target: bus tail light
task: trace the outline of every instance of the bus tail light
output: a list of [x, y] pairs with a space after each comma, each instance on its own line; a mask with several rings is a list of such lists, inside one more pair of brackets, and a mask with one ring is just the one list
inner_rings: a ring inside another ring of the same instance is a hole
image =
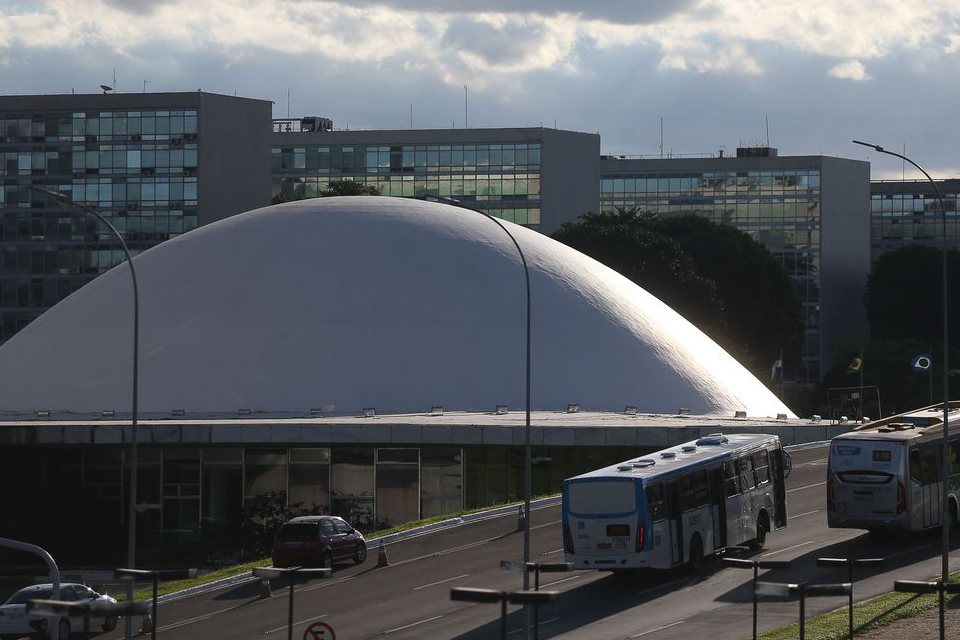
[[574, 550], [573, 537], [569, 525], [564, 525], [563, 529], [564, 551], [569, 554], [574, 554]]
[[835, 511], [834, 498], [834, 480], [831, 474], [827, 481], [827, 505], [828, 511]]
[[896, 510], [898, 514], [906, 511], [906, 491], [904, 486], [902, 482], [897, 482], [897, 505]]
[[643, 523], [638, 523], [637, 527], [636, 546], [635, 551], [638, 553], [642, 551], [644, 547], [645, 539], [645, 528]]

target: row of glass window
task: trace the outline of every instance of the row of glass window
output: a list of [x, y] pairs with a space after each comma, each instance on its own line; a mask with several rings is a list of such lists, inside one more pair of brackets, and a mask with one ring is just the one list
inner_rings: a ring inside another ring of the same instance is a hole
[[197, 133], [197, 110], [174, 110], [168, 111], [90, 112], [47, 113], [41, 118], [24, 115], [7, 114], [0, 117], [0, 134], [5, 142], [34, 141], [41, 139], [45, 141], [64, 141], [91, 136], [98, 137], [136, 135], [180, 135]]
[[[65, 194], [76, 202], [87, 203], [98, 203], [102, 206], [137, 206], [142, 203], [149, 203], [145, 206], [163, 206], [163, 203], [175, 202], [197, 204], [198, 181], [196, 177], [173, 177], [163, 176], [143, 177], [137, 176], [126, 178], [105, 178], [77, 179], [65, 184], [53, 185], [45, 185], [46, 188]], [[25, 185], [0, 185], [0, 204], [30, 203], [48, 200], [47, 196], [39, 194]]]
[[705, 194], [750, 191], [781, 191], [785, 193], [810, 192], [818, 190], [820, 185], [820, 173], [815, 171], [786, 171], [782, 172], [750, 172], [674, 175], [646, 174], [605, 175], [601, 177], [601, 193], [700, 193]]
[[811, 203], [768, 203], [754, 202], [746, 203], [725, 201], [717, 202], [712, 205], [696, 204], [675, 204], [660, 200], [638, 199], [603, 199], [600, 209], [605, 212], [614, 212], [619, 208], [631, 208], [636, 207], [642, 210], [654, 212], [660, 215], [676, 215], [695, 214], [720, 222], [737, 225], [742, 221], [767, 219], [781, 221], [795, 220], [798, 225], [819, 227], [817, 209], [811, 207]]
[[[475, 200], [534, 200], [540, 198], [540, 177], [524, 177], [520, 178], [475, 176], [439, 176], [435, 178], [418, 178], [404, 176], [402, 180], [395, 177], [391, 179], [363, 179], [364, 184], [377, 187], [381, 195], [389, 196], [410, 197], [436, 196]], [[318, 178], [285, 178], [274, 182], [274, 192], [282, 192], [288, 197], [316, 197], [327, 188], [330, 179]]]
[[407, 173], [449, 171], [500, 171], [504, 170], [537, 171], [540, 165], [540, 146], [536, 144], [476, 144], [472, 145], [414, 145], [369, 147], [365, 146], [344, 146], [288, 147], [272, 149], [272, 170], [276, 172], [303, 170], [321, 172], [332, 171], [370, 173]]
[[[941, 215], [941, 205], [938, 197], [930, 195], [895, 194], [889, 195], [872, 195], [871, 200], [871, 213], [875, 214], [880, 213], [884, 214], [921, 213], [928, 215]], [[947, 216], [956, 216], [959, 209], [960, 196], [956, 194], [945, 194]]]

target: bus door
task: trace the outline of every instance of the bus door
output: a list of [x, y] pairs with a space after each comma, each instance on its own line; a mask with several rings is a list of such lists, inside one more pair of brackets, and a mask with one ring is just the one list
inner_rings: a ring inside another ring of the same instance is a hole
[[724, 461], [722, 468], [723, 475], [724, 495], [726, 502], [726, 542], [729, 547], [743, 542], [743, 497], [740, 490], [740, 485], [735, 460]]
[[785, 481], [784, 456], [784, 451], [778, 447], [772, 452], [771, 467], [775, 509], [774, 508], [773, 528], [778, 529], [787, 526], [787, 517]]
[[684, 562], [684, 536], [678, 483], [675, 481], [664, 484], [665, 490], [666, 506], [668, 517], [671, 554], [671, 564], [679, 564]]
[[941, 500], [941, 460], [938, 443], [927, 443], [910, 450], [909, 461], [912, 492], [914, 498], [911, 502], [914, 521], [919, 519], [922, 527], [927, 528], [936, 526], [940, 524]]
[[721, 468], [710, 469], [708, 478], [711, 512], [713, 519], [713, 538], [715, 542], [715, 548], [727, 547], [726, 507], [726, 503], [723, 485], [723, 476]]

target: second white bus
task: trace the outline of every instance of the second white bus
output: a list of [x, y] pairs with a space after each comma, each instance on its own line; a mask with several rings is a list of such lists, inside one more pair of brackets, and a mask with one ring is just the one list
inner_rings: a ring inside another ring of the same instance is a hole
[[706, 437], [565, 480], [562, 489], [562, 521], [565, 559], [577, 569], [621, 571], [643, 568], [667, 568], [688, 564], [697, 569], [705, 557], [729, 546], [747, 544], [757, 549], [763, 546], [768, 532], [787, 526], [785, 478], [789, 468], [788, 457], [776, 436], [760, 434], [713, 434]]

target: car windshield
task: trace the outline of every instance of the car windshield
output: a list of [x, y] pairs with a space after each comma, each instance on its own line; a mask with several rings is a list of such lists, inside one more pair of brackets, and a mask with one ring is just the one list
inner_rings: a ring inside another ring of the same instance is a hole
[[26, 604], [28, 601], [36, 599], [51, 599], [52, 593], [52, 588], [44, 588], [38, 589], [30, 587], [30, 588], [21, 589], [8, 599], [5, 604]]
[[315, 523], [287, 523], [281, 527], [277, 535], [277, 540], [299, 540], [315, 538], [318, 532], [318, 525]]

